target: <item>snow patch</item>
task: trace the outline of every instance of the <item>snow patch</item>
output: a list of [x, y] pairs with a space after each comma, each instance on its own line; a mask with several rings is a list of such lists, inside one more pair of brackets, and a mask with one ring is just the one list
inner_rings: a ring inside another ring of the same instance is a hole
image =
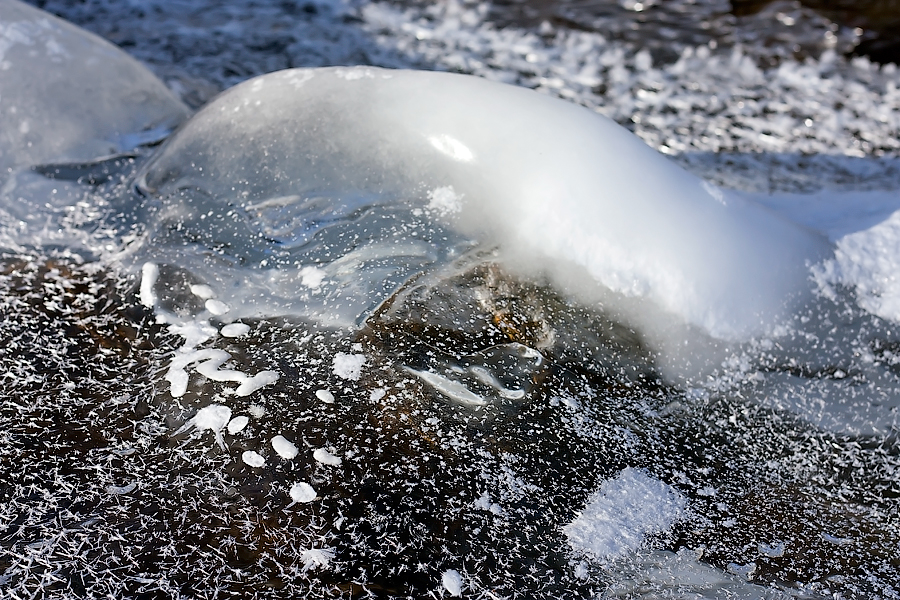
[[335, 375], [343, 379], [352, 380], [356, 381], [360, 378], [362, 369], [366, 362], [366, 357], [362, 354], [349, 354], [340, 352], [335, 355], [333, 362], [333, 371]]
[[601, 561], [613, 560], [638, 550], [647, 535], [665, 532], [684, 515], [687, 502], [674, 488], [647, 475], [642, 471], [629, 467], [620, 472], [618, 476], [604, 482], [573, 522], [565, 526], [563, 530], [573, 548]]
[[154, 308], [157, 301], [157, 297], [154, 290], [155, 284], [159, 276], [159, 269], [157, 265], [147, 261], [142, 268], [142, 275], [139, 294], [141, 304], [148, 308]]
[[250, 329], [249, 325], [242, 323], [233, 323], [223, 326], [220, 330], [220, 334], [225, 337], [230, 338], [237, 338], [246, 335]]
[[289, 495], [292, 501], [291, 505], [298, 503], [309, 503], [316, 499], [317, 495], [314, 489], [308, 484], [304, 482], [299, 482], [292, 485], [289, 492]]
[[234, 435], [242, 431], [246, 427], [249, 422], [249, 418], [243, 414], [239, 416], [235, 417], [228, 422], [227, 429], [229, 434]]
[[321, 464], [332, 466], [339, 466], [343, 463], [341, 458], [332, 454], [327, 450], [323, 448], [318, 448], [313, 453], [313, 458]]
[[242, 453], [242, 461], [247, 465], [251, 467], [258, 468], [264, 466], [266, 461], [264, 457], [258, 453], [251, 450], [249, 450]]
[[455, 597], [461, 596], [463, 587], [463, 583], [461, 575], [457, 570], [450, 569], [443, 572], [441, 580], [442, 585], [449, 595]]
[[276, 453], [283, 458], [287, 460], [293, 459], [298, 454], [298, 450], [297, 446], [279, 434], [271, 439], [271, 443]]
[[328, 404], [332, 404], [335, 402], [335, 398], [333, 394], [329, 391], [325, 389], [320, 389], [315, 391], [315, 395], [318, 399], [324, 403]]

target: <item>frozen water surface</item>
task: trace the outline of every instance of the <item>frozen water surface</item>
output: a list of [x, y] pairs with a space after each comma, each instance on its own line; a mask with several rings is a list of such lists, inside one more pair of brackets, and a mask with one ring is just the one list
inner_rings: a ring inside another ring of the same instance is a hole
[[[489, 6], [451, 2], [426, 5], [259, 2], [251, 8], [194, 2], [111, 3], [93, 0], [54, 8], [129, 47], [195, 107], [214, 90], [283, 67], [353, 64], [448, 69], [534, 88], [545, 95], [460, 76], [360, 68], [286, 71], [244, 83], [203, 108], [161, 147], [147, 146], [186, 111], [143, 67], [84, 33], [16, 2], [0, 2], [5, 71], [0, 72], [0, 109], [11, 94], [29, 98], [61, 80], [70, 92], [57, 107], [60, 136], [47, 121], [28, 131], [68, 145], [34, 154], [7, 134], [0, 242], [0, 361], [5, 385], [0, 412], [0, 595], [146, 596], [563, 598], [891, 598], [900, 593], [900, 471], [895, 270], [899, 77], [895, 69], [838, 54], [852, 34], [795, 5], [778, 5], [757, 21], [728, 19], [712, 1], [693, 4], [710, 25], [642, 50], [628, 23], [637, 5], [620, 2], [607, 38], [593, 20], [580, 31], [553, 23], [505, 27]], [[106, 70], [53, 70], [52, 39], [104, 52]], [[574, 102], [606, 114], [696, 174], [689, 174]], [[766, 18], [803, 49], [799, 54], [759, 34]], [[89, 117], [94, 92], [113, 103], [104, 118]], [[145, 103], [128, 101], [131, 88], [147, 91]], [[47, 76], [3, 79], [9, 70]], [[69, 137], [65, 122], [85, 127]]]

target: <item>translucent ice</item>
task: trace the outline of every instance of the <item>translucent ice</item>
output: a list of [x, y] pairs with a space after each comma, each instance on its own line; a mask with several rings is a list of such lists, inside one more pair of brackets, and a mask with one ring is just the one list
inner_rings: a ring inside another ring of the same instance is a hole
[[[716, 337], [736, 339], [766, 331], [809, 293], [808, 264], [828, 254], [827, 241], [743, 198], [715, 187], [683, 171], [611, 121], [578, 106], [526, 90], [473, 77], [443, 73], [341, 68], [285, 71], [260, 77], [233, 88], [200, 112], [172, 137], [138, 178], [141, 190], [178, 209], [185, 237], [199, 230], [200, 215], [217, 215], [203, 220], [210, 246], [238, 249], [216, 264], [243, 263], [258, 306], [279, 297], [294, 297], [281, 303], [338, 322], [357, 321], [407, 279], [465, 249], [461, 239], [474, 238], [503, 248], [509, 266], [531, 274], [546, 275], [574, 296], [591, 303], [631, 297], [621, 310], [637, 322], [658, 320], [659, 309]], [[183, 253], [184, 237], [157, 245], [164, 254], [168, 243]], [[299, 267], [292, 271], [270, 269], [277, 261]], [[202, 271], [207, 268], [197, 259], [184, 266]]]
[[83, 161], [131, 149], [141, 144], [160, 139], [188, 115], [188, 110], [159, 80], [137, 61], [104, 40], [42, 11], [15, 0], [0, 0], [0, 184], [6, 179], [9, 170], [15, 167], [49, 162]]

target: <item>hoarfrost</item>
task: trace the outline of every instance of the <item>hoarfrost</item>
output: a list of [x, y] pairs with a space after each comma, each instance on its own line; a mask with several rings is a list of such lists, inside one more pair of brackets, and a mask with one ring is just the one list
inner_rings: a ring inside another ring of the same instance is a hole
[[576, 518], [562, 529], [572, 547], [602, 561], [611, 560], [638, 550], [647, 535], [665, 532], [683, 516], [687, 502], [675, 489], [647, 475], [639, 470], [630, 467], [621, 471], [615, 478], [605, 481]]
[[333, 359], [333, 371], [335, 375], [343, 379], [352, 380], [359, 380], [363, 367], [366, 363], [366, 357], [362, 354], [349, 354], [338, 352]]
[[315, 548], [304, 550], [300, 553], [300, 557], [304, 564], [302, 571], [304, 573], [310, 570], [314, 570], [320, 568], [327, 568], [330, 562], [334, 557], [334, 551], [330, 548]]

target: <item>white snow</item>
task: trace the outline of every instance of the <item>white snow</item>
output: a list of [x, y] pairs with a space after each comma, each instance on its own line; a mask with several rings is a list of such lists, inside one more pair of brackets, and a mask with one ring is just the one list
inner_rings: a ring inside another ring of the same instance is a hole
[[271, 443], [276, 453], [283, 458], [289, 460], [294, 458], [298, 453], [298, 449], [295, 444], [294, 444], [281, 435], [276, 435], [271, 439]]
[[223, 326], [220, 330], [220, 334], [225, 337], [232, 338], [237, 338], [246, 335], [250, 330], [250, 326], [243, 323], [231, 323]]
[[289, 495], [293, 503], [308, 503], [313, 501], [316, 499], [317, 495], [315, 491], [308, 483], [303, 482], [299, 482], [292, 485], [289, 492]]
[[249, 450], [242, 453], [242, 461], [249, 466], [257, 468], [265, 465], [265, 458], [261, 455], [255, 451]]
[[319, 389], [315, 391], [315, 395], [318, 399], [324, 403], [328, 404], [332, 404], [335, 402], [335, 398], [333, 394], [329, 390], [323, 389]]
[[442, 585], [449, 595], [455, 597], [461, 596], [463, 588], [463, 583], [461, 575], [457, 570], [450, 569], [443, 572], [441, 580]]
[[227, 425], [227, 430], [229, 434], [234, 435], [242, 431], [246, 427], [249, 422], [249, 418], [244, 415], [239, 415], [230, 420]]
[[205, 322], [170, 326], [169, 330], [185, 336], [185, 345], [175, 353], [170, 362], [165, 378], [171, 384], [170, 391], [173, 397], [181, 397], [186, 393], [189, 382], [187, 367], [196, 364], [196, 371], [211, 380], [218, 382], [235, 382], [240, 384], [233, 392], [239, 396], [247, 396], [264, 387], [276, 383], [280, 376], [278, 372], [268, 370], [262, 371], [252, 376], [234, 369], [221, 369], [223, 365], [232, 358], [227, 351], [211, 348], [195, 349], [196, 344], [202, 343], [217, 332]]
[[143, 264], [139, 296], [142, 305], [151, 309], [155, 307], [157, 299], [154, 288], [159, 275], [158, 265], [148, 262]]
[[204, 300], [208, 300], [214, 298], [215, 294], [211, 287], [207, 285], [203, 284], [192, 284], [190, 287], [190, 292], [199, 298]]
[[305, 266], [300, 271], [301, 279], [301, 283], [305, 286], [312, 289], [318, 289], [321, 285], [326, 276], [326, 272], [323, 270], [314, 266]]
[[687, 502], [675, 489], [639, 470], [630, 467], [623, 470], [615, 477], [604, 482], [575, 519], [563, 528], [570, 545], [575, 549], [603, 562], [621, 557], [639, 549], [647, 535], [665, 532], [684, 515]]
[[319, 448], [313, 452], [313, 458], [321, 464], [332, 466], [340, 466], [342, 462], [341, 458], [332, 454], [327, 449]]
[[837, 240], [834, 258], [815, 268], [813, 272], [821, 291], [834, 297], [833, 286], [843, 285], [855, 289], [856, 300], [860, 307], [883, 318], [900, 324], [900, 227], [900, 210], [873, 227], [845, 235]]
[[454, 190], [452, 186], [446, 186], [437, 188], [428, 192], [427, 196], [429, 200], [427, 208], [435, 212], [443, 217], [460, 212], [462, 208], [462, 199]]
[[352, 380], [358, 380], [361, 375], [362, 369], [366, 362], [366, 357], [362, 354], [349, 354], [340, 352], [335, 355], [333, 362], [333, 371], [335, 375], [343, 379]]
[[758, 551], [760, 554], [768, 557], [777, 558], [784, 556], [785, 550], [785, 542], [777, 542], [779, 543], [772, 544], [758, 543]]
[[225, 303], [219, 300], [213, 298], [206, 300], [205, 304], [205, 308], [212, 314], [216, 316], [220, 316], [230, 311], [230, 307]]
[[195, 427], [199, 431], [209, 430], [213, 432], [218, 445], [224, 450], [227, 450], [221, 433], [223, 428], [228, 424], [231, 418], [231, 409], [226, 406], [218, 404], [211, 404], [202, 408], [178, 430], [173, 435], [178, 435]]
[[253, 376], [247, 377], [235, 391], [236, 396], [247, 396], [264, 387], [276, 383], [281, 375], [275, 371], [267, 370], [260, 372]]

